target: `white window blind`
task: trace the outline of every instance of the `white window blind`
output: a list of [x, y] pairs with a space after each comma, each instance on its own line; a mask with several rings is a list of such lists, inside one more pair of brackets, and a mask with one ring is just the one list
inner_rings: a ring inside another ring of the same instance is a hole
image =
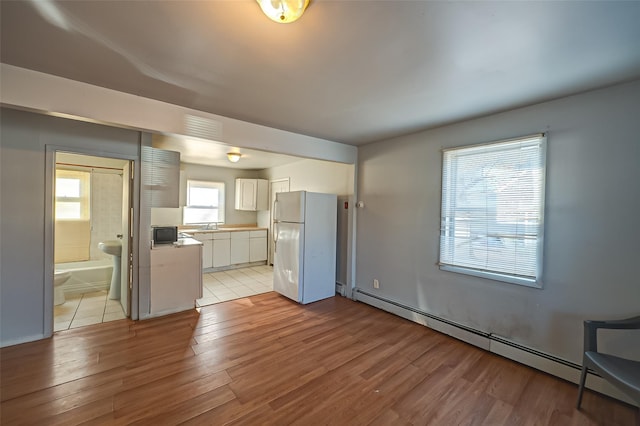
[[523, 285], [540, 286], [542, 258], [542, 244], [546, 139], [543, 134], [529, 137], [480, 145], [445, 150], [443, 156], [442, 203], [440, 249], [440, 261], [441, 269], [470, 274]]
[[187, 206], [184, 207], [183, 214], [183, 224], [222, 223], [225, 219], [225, 184], [222, 182], [216, 182], [189, 180], [187, 182]]

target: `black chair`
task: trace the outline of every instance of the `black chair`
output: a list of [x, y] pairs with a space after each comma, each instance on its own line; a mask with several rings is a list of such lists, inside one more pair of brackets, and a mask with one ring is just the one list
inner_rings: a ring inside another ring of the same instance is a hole
[[597, 345], [597, 329], [640, 329], [640, 316], [628, 319], [608, 321], [584, 321], [584, 348], [583, 365], [576, 408], [580, 408], [587, 371], [592, 370], [615, 386], [637, 403], [640, 404], [640, 361], [634, 361], [598, 352]]

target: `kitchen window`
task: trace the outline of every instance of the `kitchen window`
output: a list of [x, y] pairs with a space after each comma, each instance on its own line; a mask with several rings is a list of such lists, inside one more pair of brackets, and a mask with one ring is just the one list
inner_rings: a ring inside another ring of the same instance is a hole
[[456, 272], [533, 287], [541, 287], [544, 197], [546, 142], [545, 135], [541, 134], [528, 137], [486, 144], [447, 149], [443, 153], [442, 202], [440, 240], [440, 269]]
[[200, 181], [194, 180], [187, 180], [187, 203], [183, 212], [183, 224], [223, 223], [225, 218], [225, 184], [221, 182]]
[[55, 220], [69, 220], [88, 221], [90, 218], [90, 172], [70, 170], [56, 169], [55, 196]]

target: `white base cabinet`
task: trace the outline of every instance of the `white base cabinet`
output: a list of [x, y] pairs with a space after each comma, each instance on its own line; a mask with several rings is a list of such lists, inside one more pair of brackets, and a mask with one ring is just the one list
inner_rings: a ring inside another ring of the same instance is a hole
[[237, 264], [248, 263], [250, 260], [250, 231], [240, 231], [238, 232], [233, 232], [231, 235], [231, 251], [230, 255], [231, 264]]
[[199, 233], [194, 235], [193, 234], [193, 238], [203, 243], [202, 250], [202, 268], [209, 268], [213, 267], [213, 233]]
[[202, 298], [202, 245], [197, 244], [178, 247], [169, 245], [155, 248], [151, 250], [151, 265], [150, 276], [151, 280], [150, 309], [151, 316], [157, 316], [187, 310], [195, 307], [195, 299]]
[[250, 249], [249, 260], [250, 262], [265, 261], [267, 260], [267, 230], [259, 230], [257, 231], [250, 231]]
[[213, 240], [203, 241], [202, 258], [202, 268], [209, 268], [213, 267]]
[[260, 230], [220, 232], [204, 232], [194, 233], [193, 238], [203, 243], [202, 250], [202, 269], [219, 268], [236, 265], [265, 261], [267, 260], [267, 230], [262, 229]]
[[228, 266], [231, 264], [230, 257], [231, 252], [230, 243], [230, 232], [225, 232], [223, 233], [213, 233], [213, 258], [212, 265], [214, 268]]

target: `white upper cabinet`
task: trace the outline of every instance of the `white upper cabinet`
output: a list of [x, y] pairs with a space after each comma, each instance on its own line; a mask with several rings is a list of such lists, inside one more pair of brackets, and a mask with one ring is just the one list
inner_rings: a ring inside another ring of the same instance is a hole
[[263, 179], [248, 179], [238, 178], [235, 183], [236, 188], [235, 207], [236, 210], [252, 211], [264, 210], [268, 210], [268, 181]]

